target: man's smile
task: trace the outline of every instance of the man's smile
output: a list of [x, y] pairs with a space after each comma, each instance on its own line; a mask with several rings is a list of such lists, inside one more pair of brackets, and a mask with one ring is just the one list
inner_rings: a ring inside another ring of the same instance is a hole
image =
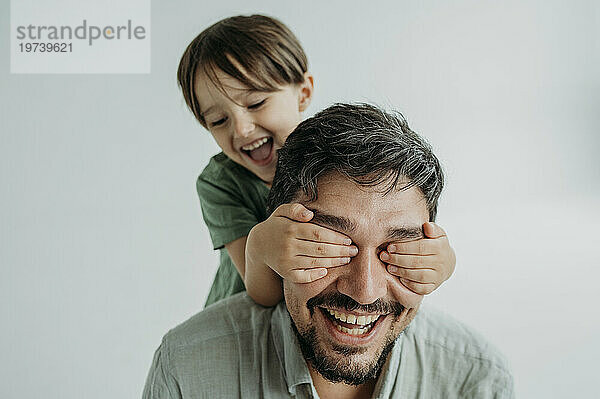
[[350, 313], [345, 313], [340, 311], [329, 309], [323, 309], [321, 310], [326, 310], [329, 314], [330, 318], [340, 331], [354, 335], [361, 335], [366, 333], [371, 330], [377, 320], [381, 315], [357, 315]]
[[384, 314], [378, 314], [374, 313], [368, 314], [359, 314], [352, 312], [324, 307], [318, 307], [319, 312], [315, 312], [316, 324], [324, 324], [326, 330], [333, 342], [339, 345], [358, 347], [362, 347], [378, 340], [380, 335], [387, 333], [387, 328], [381, 327], [388, 325], [388, 319], [392, 319], [394, 315], [390, 313]]

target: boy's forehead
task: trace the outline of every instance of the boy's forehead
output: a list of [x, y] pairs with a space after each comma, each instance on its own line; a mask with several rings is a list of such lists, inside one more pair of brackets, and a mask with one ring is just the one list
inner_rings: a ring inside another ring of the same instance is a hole
[[195, 81], [195, 91], [197, 96], [200, 97], [205, 93], [212, 97], [228, 96], [233, 98], [238, 97], [253, 90], [238, 80], [230, 76], [219, 70], [216, 72], [214, 77], [209, 77], [204, 71], [198, 70]]
[[[235, 100], [234, 95], [239, 96], [255, 90], [236, 78], [230, 75], [215, 65], [199, 65], [196, 71], [195, 81], [196, 85], [195, 89], [197, 92], [206, 88], [217, 91], [230, 97]], [[251, 75], [235, 58], [227, 54], [226, 57], [235, 71], [241, 75], [243, 80], [252, 84], [260, 85], [256, 78]]]
[[214, 107], [228, 102], [232, 102], [238, 104], [242, 102], [245, 97], [255, 92], [255, 91], [245, 85], [241, 82], [223, 72], [219, 72], [215, 79], [217, 79], [216, 83], [208, 76], [203, 72], [198, 72], [194, 88], [196, 97], [200, 108], [200, 114], [203, 116], [213, 111]]

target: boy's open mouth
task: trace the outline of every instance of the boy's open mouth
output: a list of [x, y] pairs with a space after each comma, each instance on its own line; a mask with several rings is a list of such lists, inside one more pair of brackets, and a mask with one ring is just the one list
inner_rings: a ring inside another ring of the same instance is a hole
[[242, 147], [242, 151], [250, 158], [254, 161], [258, 163], [262, 163], [266, 161], [270, 156], [272, 151], [273, 143], [273, 138], [269, 137], [265, 137]]

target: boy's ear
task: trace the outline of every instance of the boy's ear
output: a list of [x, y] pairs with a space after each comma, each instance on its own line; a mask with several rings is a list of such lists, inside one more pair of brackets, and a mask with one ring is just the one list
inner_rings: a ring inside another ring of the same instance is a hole
[[302, 112], [306, 110], [310, 104], [312, 97], [314, 86], [313, 76], [310, 72], [305, 72], [304, 77], [304, 82], [300, 83], [299, 88], [299, 111]]

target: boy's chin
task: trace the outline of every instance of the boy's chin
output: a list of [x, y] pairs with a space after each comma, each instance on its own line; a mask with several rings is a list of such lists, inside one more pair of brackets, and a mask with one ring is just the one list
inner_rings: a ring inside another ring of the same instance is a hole
[[273, 165], [274, 166], [268, 165], [270, 166], [260, 168], [256, 167], [256, 166], [251, 169], [250, 170], [261, 180], [266, 184], [269, 186], [271, 185], [274, 178], [275, 172], [275, 166]]

